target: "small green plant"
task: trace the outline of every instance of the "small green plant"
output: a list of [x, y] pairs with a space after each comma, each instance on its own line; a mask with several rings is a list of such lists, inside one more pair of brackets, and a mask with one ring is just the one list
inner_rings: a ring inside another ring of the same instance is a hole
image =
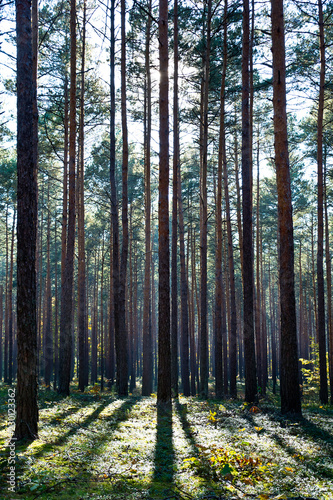
[[[300, 358], [302, 375], [303, 381], [302, 388], [303, 396], [307, 397], [311, 399], [316, 398], [319, 392], [320, 380], [319, 355], [319, 347], [317, 343], [312, 339], [311, 344], [311, 351], [313, 354], [313, 359], [308, 359]], [[329, 370], [328, 353], [326, 355], [327, 371]]]
[[206, 471], [209, 476], [216, 481], [228, 481], [232, 483], [239, 481], [245, 484], [254, 485], [260, 481], [263, 481], [271, 478], [273, 473], [272, 468], [275, 464], [270, 463], [264, 464], [262, 458], [255, 456], [249, 456], [231, 449], [211, 447], [198, 446], [199, 452], [198, 457], [192, 457], [184, 460], [184, 467], [198, 470], [202, 468], [203, 463], [207, 464]]

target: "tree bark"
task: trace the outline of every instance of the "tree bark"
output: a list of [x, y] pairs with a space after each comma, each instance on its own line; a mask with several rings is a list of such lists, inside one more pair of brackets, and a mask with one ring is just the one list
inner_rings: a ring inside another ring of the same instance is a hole
[[208, 398], [208, 377], [209, 373], [208, 354], [209, 350], [208, 343], [207, 318], [207, 243], [208, 233], [207, 226], [208, 222], [207, 203], [207, 180], [208, 158], [208, 110], [209, 88], [210, 62], [211, 32], [211, 17], [212, 1], [208, 0], [207, 18], [206, 47], [204, 57], [203, 91], [202, 96], [203, 101], [202, 106], [202, 125], [203, 129], [202, 133], [201, 150], [202, 161], [200, 189], [201, 218], [200, 223], [200, 271], [201, 275], [200, 290], [200, 309], [201, 319], [200, 342], [200, 393], [204, 398]]
[[[145, 76], [146, 80], [145, 99], [144, 141], [145, 167], [145, 263], [144, 286], [143, 321], [143, 361], [142, 396], [149, 396], [153, 391], [153, 345], [150, 326], [151, 290], [151, 228], [151, 187], [150, 183], [151, 171], [151, 160], [150, 162], [151, 148], [151, 80], [150, 57], [151, 18], [149, 14], [147, 18], [146, 35], [145, 58]], [[149, 1], [149, 13], [151, 10], [151, 1]]]
[[13, 376], [13, 344], [14, 340], [13, 338], [14, 334], [13, 329], [13, 280], [14, 258], [14, 249], [16, 214], [16, 209], [14, 209], [11, 244], [10, 261], [9, 285], [8, 288], [8, 384], [12, 386]]
[[280, 350], [281, 354], [280, 363], [281, 371], [280, 376], [281, 410], [284, 414], [288, 412], [301, 414], [301, 406], [299, 384], [296, 319], [295, 293], [294, 282], [294, 248], [291, 191], [288, 146], [286, 103], [286, 86], [284, 24], [283, 11], [283, 0], [273, 0], [271, 4], [273, 68], [273, 96], [275, 151], [275, 158], [278, 200], [279, 253], [279, 272], [281, 317], [280, 322], [281, 331]]
[[17, 63], [17, 231], [17, 336], [18, 360], [16, 407], [17, 409], [15, 435], [17, 439], [27, 438], [36, 439], [38, 432], [37, 376], [37, 327], [36, 306], [37, 302], [36, 291], [36, 250], [37, 226], [37, 159], [34, 153], [34, 102], [36, 98], [36, 88], [33, 83], [33, 59], [31, 25], [31, 9], [29, 0], [17, 0], [16, 5]]
[[317, 126], [317, 164], [318, 186], [318, 204], [317, 208], [318, 224], [317, 253], [317, 283], [318, 305], [318, 313], [317, 334], [319, 346], [320, 389], [319, 394], [320, 400], [322, 404], [328, 404], [328, 398], [327, 370], [326, 361], [326, 345], [325, 322], [325, 294], [323, 264], [324, 236], [323, 211], [323, 197], [324, 193], [323, 186], [323, 126], [324, 104], [325, 76], [325, 49], [324, 26], [322, 1], [318, 0], [319, 22], [319, 39], [320, 61], [320, 83]]
[[70, 24], [71, 36], [70, 87], [70, 123], [69, 146], [69, 177], [68, 210], [67, 239], [64, 279], [61, 292], [60, 346], [59, 353], [59, 384], [58, 391], [60, 394], [69, 395], [70, 389], [69, 390], [71, 374], [72, 354], [73, 298], [74, 258], [75, 236], [75, 184], [76, 140], [76, 0], [71, 0]]
[[123, 396], [128, 396], [128, 334], [126, 322], [126, 294], [127, 272], [128, 248], [128, 165], [128, 145], [127, 122], [126, 97], [126, 5], [125, 0], [121, 0], [121, 104], [122, 138], [122, 144], [123, 148], [122, 153], [122, 244], [121, 259], [119, 281], [119, 292], [118, 296], [119, 304], [119, 321], [118, 346], [117, 374], [118, 395]]
[[259, 130], [258, 128], [257, 149], [257, 183], [256, 216], [256, 275], [255, 298], [255, 328], [256, 350], [256, 361], [257, 369], [258, 385], [262, 392], [263, 386], [263, 372], [262, 349], [261, 312], [261, 295], [260, 290], [261, 286], [260, 279], [260, 180], [259, 157]]
[[180, 258], [180, 262], [181, 274], [180, 278], [181, 288], [181, 371], [182, 389], [184, 396], [189, 396], [191, 392], [190, 390], [189, 347], [189, 318], [188, 295], [188, 282], [186, 273], [185, 252], [184, 218], [183, 211], [181, 179], [180, 164], [178, 166], [178, 183], [177, 187], [178, 191], [178, 202], [179, 224], [179, 236]]
[[332, 310], [332, 279], [331, 264], [330, 241], [328, 212], [328, 210], [326, 183], [327, 174], [326, 169], [326, 154], [325, 156], [324, 188], [325, 198], [324, 197], [325, 205], [325, 248], [326, 264], [327, 286], [327, 299], [328, 323], [329, 345], [329, 366], [330, 388], [330, 396], [331, 404], [333, 404], [333, 333]]
[[48, 180], [48, 189], [47, 198], [48, 202], [47, 209], [48, 216], [47, 217], [47, 269], [45, 291], [45, 314], [43, 324], [44, 322], [44, 379], [46, 387], [50, 388], [51, 380], [53, 369], [53, 348], [52, 325], [52, 303], [51, 280], [50, 246], [51, 240], [51, 228], [50, 205], [50, 180]]
[[86, 359], [86, 348], [85, 344], [87, 323], [86, 312], [86, 274], [85, 251], [85, 228], [84, 221], [85, 217], [84, 196], [84, 110], [85, 88], [85, 68], [86, 22], [86, 1], [84, 1], [83, 8], [82, 43], [81, 66], [81, 80], [80, 103], [79, 143], [80, 151], [80, 161], [78, 165], [77, 182], [77, 197], [78, 207], [77, 211], [78, 221], [78, 310], [78, 339], [79, 361], [79, 390], [83, 392], [85, 387], [86, 376], [85, 372], [88, 365], [88, 359]]
[[173, 111], [173, 186], [172, 213], [172, 244], [171, 267], [171, 380], [173, 397], [178, 397], [178, 308], [178, 298], [177, 267], [177, 201], [178, 191], [177, 187], [178, 181], [179, 155], [179, 135], [178, 112], [178, 22], [178, 1], [174, 0], [174, 94], [173, 102], [174, 106]]
[[159, 158], [159, 257], [159, 301], [158, 308], [159, 312], [158, 323], [158, 376], [157, 403], [169, 404], [171, 400], [171, 376], [170, 372], [171, 358], [170, 335], [170, 275], [169, 262], [170, 258], [169, 251], [169, 198], [168, 194], [169, 186], [169, 142], [168, 77], [168, 4], [167, 0], [159, 0], [159, 48], [160, 70], [159, 105], [159, 139], [160, 143]]
[[[58, 268], [55, 264], [55, 288], [54, 292], [55, 298], [55, 308], [54, 318], [55, 316], [54, 325], [54, 373], [53, 384], [53, 388], [55, 391], [57, 387], [58, 367], [58, 360], [59, 342], [58, 319]], [[54, 238], [55, 258], [56, 262], [58, 262], [57, 239], [57, 224], [55, 216]]]
[[[120, 358], [119, 307], [119, 231], [116, 182], [115, 173], [116, 163], [115, 140], [115, 55], [115, 29], [114, 25], [115, 9], [115, 1], [111, 0], [110, 19], [111, 23], [110, 34], [110, 173], [111, 195], [111, 212], [113, 248], [112, 254], [113, 272], [113, 287], [114, 309], [114, 329], [115, 339], [116, 361], [116, 371], [121, 363]], [[119, 391], [119, 377], [117, 371], [116, 379], [117, 387]]]
[[244, 308], [244, 338], [245, 384], [245, 400], [248, 402], [253, 402], [257, 394], [257, 382], [255, 352], [254, 331], [253, 288], [254, 288], [253, 267], [252, 215], [252, 153], [250, 126], [249, 99], [249, 7], [249, 0], [243, 0], [243, 39], [242, 62], [242, 189], [243, 197], [242, 201], [243, 215], [243, 286]]

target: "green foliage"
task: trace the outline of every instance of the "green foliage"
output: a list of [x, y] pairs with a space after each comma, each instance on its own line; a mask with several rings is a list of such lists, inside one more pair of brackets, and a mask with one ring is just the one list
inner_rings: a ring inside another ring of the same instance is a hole
[[[309, 400], [318, 402], [319, 400], [320, 375], [319, 358], [319, 348], [317, 343], [312, 339], [311, 344], [312, 359], [308, 359], [300, 358], [301, 367], [302, 375], [302, 388], [303, 396]], [[327, 373], [329, 372], [329, 368], [328, 353], [326, 353]]]

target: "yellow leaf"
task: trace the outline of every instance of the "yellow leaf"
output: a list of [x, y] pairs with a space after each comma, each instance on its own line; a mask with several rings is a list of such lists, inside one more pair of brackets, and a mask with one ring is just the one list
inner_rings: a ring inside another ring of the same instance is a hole
[[249, 411], [252, 413], [258, 413], [262, 411], [256, 406], [252, 406]]
[[294, 469], [289, 467], [285, 467], [285, 470], [289, 472], [293, 472], [294, 470]]

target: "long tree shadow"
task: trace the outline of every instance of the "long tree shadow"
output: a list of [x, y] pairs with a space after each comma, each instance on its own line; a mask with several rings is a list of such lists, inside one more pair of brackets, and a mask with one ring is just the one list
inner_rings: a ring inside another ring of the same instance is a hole
[[[33, 454], [34, 458], [39, 458], [45, 454], [45, 453], [50, 451], [53, 447], [65, 444], [68, 439], [75, 434], [81, 429], [87, 429], [90, 425], [99, 415], [111, 402], [108, 400], [104, 400], [92, 413], [86, 416], [83, 420], [79, 420], [77, 423], [71, 424], [71, 428], [66, 432], [58, 436], [54, 439], [47, 442], [38, 448], [37, 452]], [[23, 452], [31, 445], [31, 441], [17, 443], [19, 452]]]
[[[93, 438], [93, 453], [91, 453], [91, 449], [87, 448], [86, 452], [82, 452], [83, 444], [78, 458], [72, 458], [68, 452], [67, 457], [62, 459], [63, 466], [68, 462], [73, 471], [69, 474], [66, 474], [67, 478], [59, 482], [52, 481], [43, 492], [43, 496], [47, 495], [48, 491], [58, 487], [63, 490], [64, 485], [76, 484], [84, 482], [88, 484], [92, 481], [96, 481], [96, 475], [91, 472], [91, 463], [93, 463], [106, 442], [110, 441], [112, 435], [120, 426], [122, 422], [126, 421], [129, 417], [133, 406], [137, 403], [139, 398], [130, 397], [123, 400], [122, 404], [109, 415], [105, 416], [105, 421], [106, 425], [92, 427], [89, 429], [90, 425], [98, 418], [103, 409], [107, 406], [107, 402], [103, 402], [97, 409], [82, 422], [57, 440], [52, 443], [53, 447], [64, 443], [73, 435], [81, 429], [87, 433], [91, 432], [87, 439]], [[39, 458], [47, 451], [50, 451], [45, 448], [51, 444], [47, 443], [43, 449], [38, 451], [34, 456], [34, 459]], [[104, 472], [105, 481], [109, 480], [108, 475]], [[46, 480], [46, 486], [49, 481]], [[100, 483], [100, 478], [97, 479]]]
[[94, 445], [93, 450], [93, 454], [89, 453], [89, 456], [86, 456], [84, 460], [86, 464], [90, 463], [95, 461], [95, 458], [99, 456], [100, 452], [104, 445], [104, 443], [111, 440], [111, 437], [120, 426], [124, 422], [129, 419], [131, 412], [132, 408], [142, 397], [131, 397], [124, 399], [124, 400], [120, 407], [119, 407], [109, 416], [105, 418], [107, 425], [102, 427], [102, 430], [93, 429], [94, 435], [93, 439]]
[[209, 461], [204, 459], [200, 453], [200, 447], [195, 437], [196, 434], [193, 430], [187, 418], [187, 404], [182, 404], [177, 401], [175, 406], [182, 428], [187, 440], [190, 444], [192, 456], [196, 458], [198, 463], [197, 470], [198, 475], [203, 478], [206, 482], [206, 496], [202, 499], [217, 499], [215, 500], [225, 498], [219, 495], [226, 493], [223, 487], [221, 484], [217, 486], [212, 479], [210, 472], [210, 466]]
[[154, 493], [155, 489], [165, 488], [169, 489], [172, 485], [174, 477], [175, 467], [175, 456], [173, 444], [172, 410], [172, 403], [164, 405], [162, 404], [157, 404], [157, 416], [156, 439], [154, 458], [154, 468], [152, 481], [150, 489], [150, 493]]

